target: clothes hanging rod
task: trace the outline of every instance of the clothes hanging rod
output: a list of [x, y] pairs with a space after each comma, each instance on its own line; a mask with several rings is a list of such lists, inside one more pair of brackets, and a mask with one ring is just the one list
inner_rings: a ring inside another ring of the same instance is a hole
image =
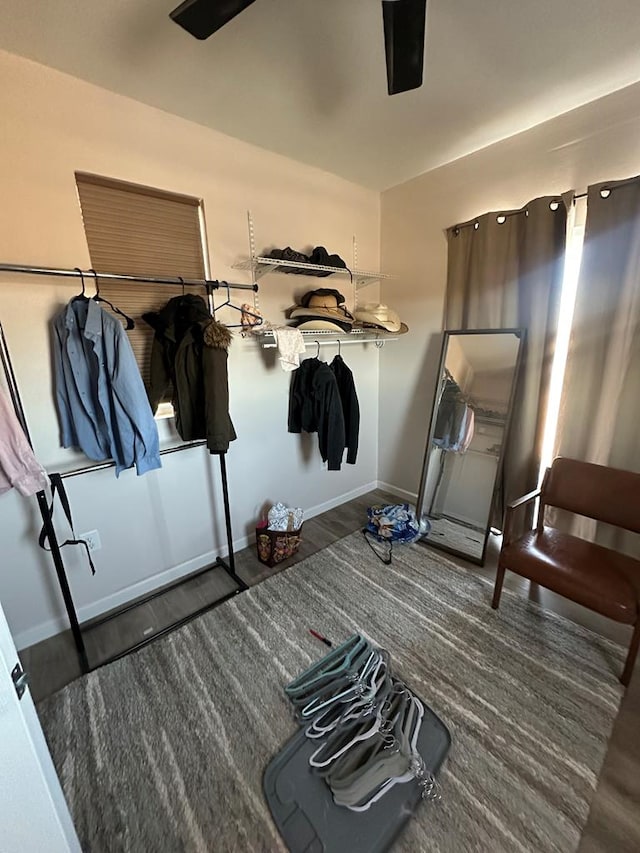
[[[259, 289], [258, 284], [244, 284], [215, 280], [182, 278], [117, 274], [96, 272], [97, 278], [103, 281], [125, 281], [137, 283], [144, 283], [183, 286], [201, 286], [214, 290], [221, 288], [227, 288], [239, 290], [249, 290], [255, 292]], [[29, 266], [16, 264], [0, 263], [0, 272], [7, 272], [37, 275], [80, 278], [80, 272], [76, 269], [65, 269]], [[90, 282], [94, 277], [94, 270], [82, 271], [82, 275], [87, 277]]]
[[[104, 462], [93, 465], [86, 466], [66, 472], [60, 474], [61, 479], [65, 479], [115, 467], [115, 463], [112, 459]], [[163, 456], [206, 445], [206, 441], [198, 441], [160, 450], [160, 456]]]

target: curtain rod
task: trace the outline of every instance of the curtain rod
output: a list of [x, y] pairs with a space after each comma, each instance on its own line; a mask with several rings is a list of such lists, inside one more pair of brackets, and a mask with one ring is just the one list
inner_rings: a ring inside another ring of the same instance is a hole
[[[616, 182], [610, 187], [605, 184], [600, 187], [600, 193], [605, 193], [609, 194], [616, 189], [638, 182], [639, 177], [634, 177], [627, 180]], [[475, 220], [453, 226], [446, 230], [452, 231], [457, 235], [461, 229], [473, 226], [475, 227], [477, 222], [480, 217]], [[526, 207], [521, 209], [504, 213], [497, 213], [496, 216], [500, 218], [502, 217], [506, 218], [511, 216], [518, 215], [526, 212]], [[588, 191], [573, 194], [573, 201], [588, 197]]]
[[[139, 283], [162, 284], [182, 286], [202, 286], [212, 290], [229, 287], [229, 289], [258, 291], [258, 284], [248, 284], [232, 283], [224, 281], [201, 279], [184, 279], [177, 277], [164, 277], [103, 273], [97, 272], [95, 274], [99, 280], [124, 281]], [[80, 278], [80, 272], [76, 269], [63, 269], [31, 266], [5, 263], [0, 263], [0, 272], [9, 272], [51, 276]], [[94, 271], [82, 271], [82, 276], [86, 276], [90, 280], [94, 278]]]

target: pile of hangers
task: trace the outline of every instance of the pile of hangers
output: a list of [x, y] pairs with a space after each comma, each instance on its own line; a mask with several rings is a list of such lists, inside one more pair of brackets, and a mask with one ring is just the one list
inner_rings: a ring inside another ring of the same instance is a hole
[[440, 799], [440, 787], [418, 751], [417, 745], [425, 709], [422, 703], [403, 682], [391, 676], [389, 652], [375, 647], [361, 635], [354, 635], [284, 688], [308, 737], [318, 741], [319, 745], [309, 759], [310, 766], [323, 776], [331, 790], [336, 804], [357, 812], [366, 811], [396, 785], [417, 780], [424, 799]]

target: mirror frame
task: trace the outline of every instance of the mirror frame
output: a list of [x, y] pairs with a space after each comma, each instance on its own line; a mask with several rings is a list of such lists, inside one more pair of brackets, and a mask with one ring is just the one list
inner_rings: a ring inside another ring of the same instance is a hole
[[503, 439], [498, 460], [492, 492], [488, 519], [485, 530], [482, 554], [477, 557], [435, 541], [431, 541], [427, 535], [418, 540], [426, 545], [462, 558], [470, 562], [483, 566], [485, 562], [493, 512], [499, 483], [502, 475], [506, 445], [510, 435], [514, 401], [520, 378], [526, 342], [526, 327], [515, 328], [463, 329], [451, 329], [443, 331], [437, 379], [433, 396], [429, 429], [423, 462], [419, 489], [416, 501], [416, 514], [418, 519], [422, 519], [431, 447], [436, 424], [437, 406], [439, 401], [440, 387], [444, 371], [449, 338], [453, 336], [469, 335], [508, 334], [514, 335], [519, 339], [519, 343], [509, 400]]

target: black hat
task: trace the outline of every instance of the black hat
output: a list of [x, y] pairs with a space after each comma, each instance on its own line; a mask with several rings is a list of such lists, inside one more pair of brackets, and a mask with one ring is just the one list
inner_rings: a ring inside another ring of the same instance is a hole
[[[314, 248], [310, 258], [310, 263], [323, 266], [335, 267], [337, 269], [347, 269], [347, 266], [343, 259], [337, 254], [329, 254], [324, 246], [318, 246]], [[320, 277], [331, 275], [327, 270], [323, 272], [315, 272]]]

